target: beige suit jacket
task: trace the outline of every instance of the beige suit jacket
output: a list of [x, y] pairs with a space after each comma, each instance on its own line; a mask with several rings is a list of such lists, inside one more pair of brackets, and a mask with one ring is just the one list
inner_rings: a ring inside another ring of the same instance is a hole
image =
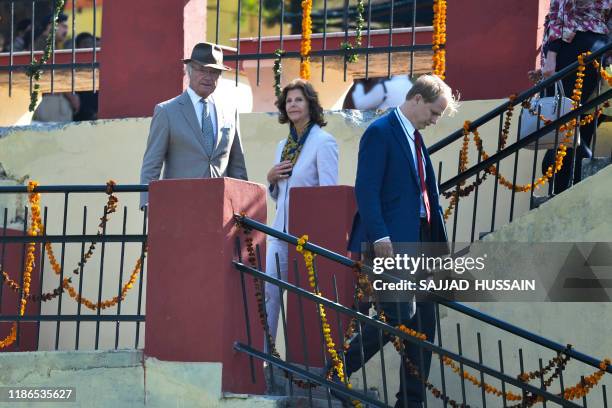
[[[142, 165], [140, 179], [141, 184], [146, 184], [159, 179], [163, 166], [163, 179], [229, 177], [247, 180], [243, 149], [240, 136], [238, 112], [236, 106], [223, 100], [218, 95], [212, 94], [212, 101], [215, 105], [217, 130], [216, 145], [210, 157], [205, 150], [202, 132], [192, 103], [188, 93], [184, 93], [168, 101], [158, 104], [155, 108]], [[141, 193], [141, 206], [148, 203], [148, 193]]]

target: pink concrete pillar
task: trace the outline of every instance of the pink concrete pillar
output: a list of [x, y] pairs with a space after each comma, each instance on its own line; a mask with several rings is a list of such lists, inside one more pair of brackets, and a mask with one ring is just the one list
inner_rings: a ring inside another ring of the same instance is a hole
[[[292, 235], [299, 236], [307, 234], [310, 242], [342, 255], [347, 255], [347, 242], [356, 208], [353, 187], [345, 186], [295, 188], [291, 190], [289, 229]], [[321, 333], [319, 317], [315, 303], [303, 300], [305, 336], [302, 332], [300, 321], [300, 309], [297, 297], [289, 293], [287, 303], [288, 346], [288, 360], [302, 364], [306, 363], [303, 351], [304, 344], [308, 351], [308, 365], [313, 366], [323, 366]], [[336, 278], [340, 303], [349, 307], [353, 304], [354, 275], [351, 269], [318, 256], [316, 262], [320, 290], [325, 298], [334, 300], [333, 277]], [[289, 254], [290, 265], [289, 272], [289, 282], [296, 284], [292, 259], [298, 259], [300, 288], [311, 291], [303, 258], [290, 245]], [[325, 309], [337, 350], [342, 346], [343, 333], [338, 333], [337, 316], [335, 312]], [[343, 331], [347, 326], [348, 319], [342, 319]]]
[[[0, 269], [8, 273], [11, 279], [15, 280], [21, 285], [25, 259], [25, 248], [23, 244], [8, 244], [4, 245], [0, 245]], [[18, 340], [8, 347], [0, 350], [0, 352], [7, 351], [37, 351], [37, 329], [38, 323], [34, 322], [23, 322], [18, 325]], [[9, 316], [7, 315], [15, 316], [19, 314], [20, 298], [20, 293], [12, 291], [6, 283], [1, 283], [0, 288], [1, 294], [0, 315]], [[40, 247], [38, 244], [35, 255], [35, 261], [30, 288], [30, 294], [40, 294], [40, 288]], [[37, 315], [39, 310], [39, 304], [32, 301], [28, 301], [25, 312], [26, 315]], [[12, 322], [0, 322], [0, 338], [5, 338], [9, 333], [12, 326]], [[0, 228], [0, 236], [24, 236], [23, 231]]]
[[[240, 274], [232, 265], [235, 256], [235, 236], [244, 237], [233, 221], [233, 214], [243, 212], [249, 217], [266, 223], [266, 193], [263, 185], [227, 178], [208, 179], [164, 180], [150, 184], [150, 202], [148, 246], [145, 354], [166, 361], [219, 362], [223, 363], [222, 390], [237, 393], [263, 393], [264, 387], [262, 364], [256, 360], [256, 384], [252, 383], [248, 356], [233, 350], [233, 342], [238, 341], [246, 344], [247, 340]], [[251, 335], [254, 347], [261, 350], [263, 346], [263, 331], [259, 322], [252, 278], [245, 275]], [[249, 235], [263, 248], [264, 236], [254, 231]], [[242, 258], [247, 259], [246, 250], [243, 249]]]
[[447, 24], [447, 81], [452, 88], [459, 91], [463, 100], [503, 98], [531, 87], [526, 73], [536, 67], [541, 43], [543, 22], [551, 0], [484, 1], [480, 0], [448, 1]]
[[132, 1], [105, 1], [103, 13], [103, 34], [100, 61], [100, 105], [99, 118], [118, 118], [152, 116], [154, 105], [182, 93], [184, 70], [181, 60], [190, 54], [192, 46], [206, 39], [206, 0], [130, 0]]

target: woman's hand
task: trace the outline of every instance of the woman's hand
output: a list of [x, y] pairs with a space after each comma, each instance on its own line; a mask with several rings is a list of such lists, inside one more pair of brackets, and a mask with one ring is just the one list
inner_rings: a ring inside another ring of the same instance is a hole
[[535, 84], [536, 84], [542, 80], [542, 70], [540, 69], [536, 69], [538, 70], [534, 70], [528, 71], [528, 76], [531, 82], [532, 82]]
[[552, 51], [548, 51], [547, 55], [544, 61], [542, 68], [542, 75], [543, 79], [545, 79], [551, 76], [555, 73], [556, 67], [556, 65], [557, 53]]
[[268, 183], [272, 184], [276, 184], [280, 180], [288, 178], [293, 166], [289, 160], [286, 160], [275, 165], [271, 168], [267, 175], [267, 179]]

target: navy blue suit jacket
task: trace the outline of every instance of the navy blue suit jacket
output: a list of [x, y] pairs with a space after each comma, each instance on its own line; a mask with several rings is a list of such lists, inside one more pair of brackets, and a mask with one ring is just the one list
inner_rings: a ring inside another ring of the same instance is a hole
[[[420, 185], [410, 146], [395, 111], [392, 111], [373, 122], [366, 130], [360, 141], [355, 189], [358, 211], [354, 219], [348, 249], [353, 252], [361, 252], [361, 243], [371, 243], [388, 235], [392, 242], [420, 242]], [[432, 242], [447, 242], [446, 230], [439, 201], [439, 194], [435, 175], [428, 152], [424, 149], [424, 156], [426, 164], [426, 181], [431, 211], [431, 226]]]

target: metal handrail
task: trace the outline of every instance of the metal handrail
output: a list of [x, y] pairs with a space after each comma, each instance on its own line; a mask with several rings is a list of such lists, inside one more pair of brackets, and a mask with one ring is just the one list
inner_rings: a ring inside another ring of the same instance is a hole
[[[551, 86], [560, 79], [564, 77], [571, 72], [577, 69], [579, 65], [577, 61], [557, 72], [550, 77], [518, 95], [512, 103], [512, 106], [516, 106], [532, 96]], [[469, 129], [471, 131], [483, 125], [506, 111], [508, 107], [508, 102], [505, 102], [487, 113], [471, 122]], [[459, 129], [443, 139], [432, 145], [427, 149], [430, 155], [449, 145], [463, 136], [463, 129]], [[601, 56], [612, 49], [612, 42], [587, 56], [584, 60], [585, 64]]]
[[[321, 296], [308, 291], [267, 274], [237, 261], [232, 261], [237, 270], [251, 275], [256, 278], [273, 284], [278, 287], [289, 291], [301, 297], [319, 304], [384, 331], [389, 334], [395, 336], [429, 350], [441, 356], [445, 356], [457, 362], [468, 366], [500, 380], [536, 395], [542, 396], [548, 400], [569, 407], [579, 407], [579, 406], [556, 395], [507, 375], [478, 362], [472, 360], [460, 354], [457, 354], [432, 343], [427, 341], [421, 340], [402, 331], [386, 323], [363, 314], [350, 308]], [[264, 360], [272, 362], [269, 357]], [[305, 248], [308, 248], [307, 243]]]
[[0, 322], [44, 322], [95, 322], [99, 321], [110, 322], [146, 322], [146, 316], [140, 315], [133, 315], [89, 314], [67, 315], [12, 315], [0, 314]]
[[0, 243], [76, 243], [89, 242], [94, 243], [103, 242], [108, 243], [112, 242], [125, 243], [131, 243], [135, 242], [142, 243], [146, 243], [148, 237], [144, 234], [127, 234], [123, 235], [119, 234], [87, 234], [81, 235], [41, 235], [35, 236], [23, 235], [19, 236], [11, 235], [0, 235]]
[[272, 364], [293, 375], [306, 379], [310, 382], [319, 384], [350, 398], [357, 399], [368, 404], [368, 406], [385, 407], [392, 408], [380, 401], [376, 400], [371, 397], [362, 394], [340, 385], [314, 373], [298, 367], [279, 358], [277, 358], [270, 354], [259, 351], [248, 345], [243, 344], [239, 342], [234, 342], [234, 349]]
[[[568, 350], [567, 346], [553, 341], [501, 320], [460, 303], [448, 300], [433, 292], [429, 292], [434, 300], [454, 310], [499, 328], [500, 329], [518, 336], [537, 344], [557, 352], [561, 352], [577, 360], [596, 368], [598, 368], [601, 361], [583, 353], [579, 352], [572, 348]], [[242, 215], [236, 214], [236, 220], [246, 226], [289, 243], [296, 245], [298, 238], [290, 234], [275, 230], [257, 221]], [[303, 245], [305, 249], [336, 262], [349, 267], [354, 267], [357, 262], [334, 252], [308, 242]], [[606, 371], [612, 374], [612, 366], [608, 366]], [[395, 277], [388, 276], [389, 280]]]
[[611, 98], [612, 98], [612, 89], [589, 101], [579, 108], [575, 109], [560, 117], [552, 122], [493, 155], [443, 183], [440, 184], [439, 191], [445, 191], [454, 188], [463, 181], [495, 164], [504, 158], [509, 156], [526, 146], [549, 133], [554, 132], [556, 128], [579, 116], [587, 111]]
[[[34, 190], [34, 192], [45, 193], [81, 193], [106, 192], [108, 188], [107, 185], [47, 185], [45, 186], [37, 186]], [[115, 185], [112, 189], [113, 192], [148, 192], [148, 184], [126, 184], [124, 185]], [[0, 194], [5, 193], [28, 193], [27, 186], [0, 186]]]

